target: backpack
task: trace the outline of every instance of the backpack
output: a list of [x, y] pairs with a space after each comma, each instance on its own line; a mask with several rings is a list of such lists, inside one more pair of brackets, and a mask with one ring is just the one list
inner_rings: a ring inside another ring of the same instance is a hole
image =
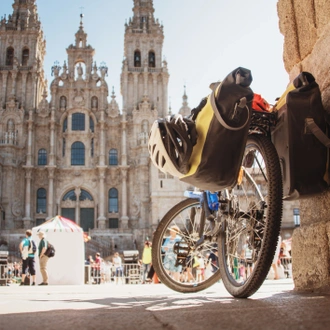
[[44, 254], [45, 255], [49, 258], [54, 257], [55, 255], [55, 249], [53, 245], [51, 243], [47, 242], [47, 248]]
[[30, 240], [28, 249], [28, 253], [31, 254], [35, 254], [37, 249], [35, 242], [32, 240]]

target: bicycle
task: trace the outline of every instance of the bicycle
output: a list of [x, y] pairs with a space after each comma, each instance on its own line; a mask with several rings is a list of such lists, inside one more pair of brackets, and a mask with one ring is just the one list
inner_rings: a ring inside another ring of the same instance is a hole
[[256, 111], [252, 111], [252, 116], [249, 128], [249, 134], [244, 153], [237, 182], [234, 186], [212, 194], [206, 191], [189, 191], [185, 192], [186, 199], [180, 202], [167, 212], [160, 222], [154, 235], [153, 242], [152, 262], [160, 281], [172, 289], [183, 293], [196, 292], [207, 288], [221, 279], [228, 292], [235, 297], [246, 298], [255, 293], [263, 283], [271, 266], [276, 247], [281, 225], [282, 211], [282, 177], [279, 159], [275, 148], [271, 141], [271, 130], [276, 124], [276, 114]]

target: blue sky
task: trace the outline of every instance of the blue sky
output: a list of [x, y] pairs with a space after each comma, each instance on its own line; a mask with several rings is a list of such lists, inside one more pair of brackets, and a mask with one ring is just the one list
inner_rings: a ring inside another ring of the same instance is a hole
[[[288, 83], [288, 75], [284, 69], [282, 57], [283, 47], [283, 36], [279, 33], [276, 0], [154, 0], [155, 16], [164, 26], [165, 36], [163, 54], [166, 58], [170, 75], [169, 86], [169, 94], [172, 112], [177, 112], [182, 104], [183, 86], [186, 85], [189, 107], [197, 106], [201, 98], [209, 93], [208, 87], [211, 82], [220, 80], [239, 65], [252, 70], [253, 79], [252, 88], [255, 92], [263, 95], [271, 104], [285, 89]], [[67, 59], [66, 48], [74, 42], [74, 36], [79, 27], [81, 7], [83, 7], [84, 21], [84, 28], [88, 35], [88, 43], [96, 50], [95, 59], [98, 65], [104, 60], [109, 68], [107, 80], [110, 92], [113, 85], [120, 107], [122, 103], [120, 92], [120, 77], [124, 48], [124, 23], [132, 16], [133, 0], [37, 0], [38, 9], [47, 43], [47, 51], [44, 68], [49, 84], [51, 80], [51, 68], [55, 61], [59, 61], [61, 65]], [[0, 16], [11, 14], [13, 0], [0, 0]]]

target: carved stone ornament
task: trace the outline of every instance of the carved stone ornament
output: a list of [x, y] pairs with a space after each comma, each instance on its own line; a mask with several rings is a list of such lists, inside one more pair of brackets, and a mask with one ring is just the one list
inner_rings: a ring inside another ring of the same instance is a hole
[[43, 99], [40, 101], [39, 106], [36, 110], [36, 111], [39, 116], [44, 118], [48, 116], [50, 112], [49, 103], [46, 98], [47, 98], [47, 92], [45, 91], [43, 95]]
[[73, 99], [73, 101], [76, 106], [83, 106], [85, 102], [84, 101], [84, 92], [81, 88], [75, 90], [75, 95]]
[[141, 205], [140, 200], [136, 197], [138, 196], [134, 195], [132, 206], [132, 216], [137, 217], [139, 216], [140, 212]]
[[6, 110], [9, 111], [13, 111], [18, 110], [18, 107], [19, 103], [15, 101], [15, 96], [10, 96], [9, 100], [8, 101], [7, 103], [6, 101]]
[[13, 203], [12, 204], [12, 214], [17, 217], [21, 216], [22, 214], [22, 208], [21, 203], [19, 199], [15, 199]]

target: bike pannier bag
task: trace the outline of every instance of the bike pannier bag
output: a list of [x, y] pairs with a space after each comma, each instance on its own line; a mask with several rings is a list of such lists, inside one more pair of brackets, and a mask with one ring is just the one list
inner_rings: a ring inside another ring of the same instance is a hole
[[275, 128], [272, 134], [272, 140], [278, 153], [282, 170], [283, 182], [283, 195], [285, 200], [294, 200], [300, 198], [307, 197], [323, 191], [327, 186], [325, 178], [327, 163], [327, 147], [321, 142], [317, 136], [322, 135], [327, 141], [326, 132], [326, 121], [325, 117], [326, 113], [323, 107], [319, 87], [311, 73], [305, 72], [301, 72], [298, 76], [288, 88], [279, 100], [275, 106], [278, 116], [278, 120]]
[[236, 184], [247, 139], [251, 115], [251, 105], [253, 96], [253, 92], [249, 86], [253, 79], [249, 70], [242, 68], [238, 68], [233, 71], [219, 84], [215, 84], [214, 89], [203, 104], [198, 109], [197, 114], [192, 110], [196, 125], [197, 135], [197, 142], [194, 146], [189, 162], [190, 168], [187, 174], [181, 177], [180, 180], [202, 189], [213, 191], [218, 191], [227, 187], [231, 187]]

